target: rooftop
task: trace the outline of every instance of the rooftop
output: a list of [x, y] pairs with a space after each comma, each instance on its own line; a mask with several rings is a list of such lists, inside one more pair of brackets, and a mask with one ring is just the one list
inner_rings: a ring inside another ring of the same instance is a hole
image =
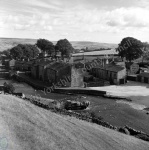
[[130, 69], [130, 66], [135, 64], [138, 65], [137, 63], [131, 62], [125, 62], [127, 70], [128, 69]]
[[142, 73], [137, 76], [148, 77], [149, 79], [149, 73], [145, 72]]
[[93, 68], [101, 68], [101, 69], [110, 71], [114, 72], [118, 72], [124, 69], [124, 67], [117, 65], [110, 64], [108, 65], [103, 66], [105, 67], [101, 66], [95, 67]]
[[114, 72], [118, 72], [124, 69], [125, 68], [118, 65], [108, 65], [104, 67], [107, 69], [105, 70], [113, 71]]
[[62, 62], [55, 62], [51, 64], [48, 68], [54, 70], [56, 70], [57, 71], [69, 66], [71, 66], [69, 64]]
[[40, 61], [38, 64], [41, 66], [45, 66], [53, 62], [54, 61], [47, 60], [45, 61], [44, 59], [43, 62], [42, 60], [40, 64]]

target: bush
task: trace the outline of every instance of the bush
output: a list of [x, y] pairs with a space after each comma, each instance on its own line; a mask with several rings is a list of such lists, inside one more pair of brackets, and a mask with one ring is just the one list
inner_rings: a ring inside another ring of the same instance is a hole
[[90, 113], [89, 111], [90, 117], [95, 118], [100, 120], [104, 120], [103, 119], [102, 117], [97, 115], [94, 111], [90, 111]]
[[95, 112], [92, 111], [90, 114], [92, 118], [95, 118], [96, 116]]
[[149, 141], [149, 136], [148, 136], [144, 134], [138, 134], [136, 137], [146, 141]]
[[5, 81], [4, 86], [4, 93], [9, 93], [10, 94], [14, 93], [15, 89], [13, 85], [14, 84], [8, 83], [8, 85]]
[[118, 130], [120, 132], [125, 134], [130, 135], [130, 133], [127, 128], [123, 127], [125, 128], [120, 127]]

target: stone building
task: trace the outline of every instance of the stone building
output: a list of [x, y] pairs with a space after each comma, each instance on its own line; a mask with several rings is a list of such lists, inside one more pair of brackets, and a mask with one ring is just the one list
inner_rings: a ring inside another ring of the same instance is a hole
[[108, 64], [110, 65], [106, 65], [103, 67], [104, 66], [100, 66], [92, 68], [92, 73], [95, 77], [109, 81], [110, 81], [111, 84], [122, 84], [126, 83], [126, 68], [118, 65], [112, 64]]
[[85, 65], [82, 63], [76, 63], [78, 64], [74, 64], [71, 69], [71, 87], [84, 87], [85, 86], [84, 83], [84, 77], [87, 73], [86, 72]]
[[149, 73], [145, 72], [142, 73], [138, 75], [137, 76], [137, 81], [140, 82], [145, 83], [149, 83]]

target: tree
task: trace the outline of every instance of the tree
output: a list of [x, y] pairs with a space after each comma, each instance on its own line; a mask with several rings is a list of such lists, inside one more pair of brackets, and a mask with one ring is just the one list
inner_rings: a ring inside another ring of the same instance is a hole
[[62, 58], [65, 54], [68, 58], [69, 57], [71, 53], [72, 53], [74, 49], [71, 44], [67, 39], [62, 39], [58, 41], [55, 47], [56, 47], [56, 50], [59, 50], [61, 52], [62, 56]]
[[149, 43], [145, 42], [143, 44], [143, 51], [142, 58], [142, 62], [145, 60], [149, 61]]
[[11, 49], [10, 50], [10, 55], [13, 56], [11, 57], [15, 59], [19, 58], [19, 59], [23, 58], [27, 58], [31, 59], [37, 57], [39, 53], [39, 51], [36, 47], [35, 45], [27, 44], [18, 44], [18, 45], [14, 47]]
[[16, 46], [10, 49], [10, 54], [12, 57], [12, 58], [16, 59], [20, 58], [19, 59], [23, 57], [23, 51], [19, 45], [17, 46]]
[[46, 52], [51, 55], [54, 53], [55, 55], [55, 48], [52, 42], [49, 41], [45, 39], [38, 39], [36, 44], [38, 48], [39, 48], [44, 52]]
[[116, 50], [119, 54], [119, 56], [121, 56], [122, 60], [125, 56], [126, 60], [127, 60], [131, 62], [131, 61], [136, 59], [142, 56], [143, 52], [143, 43], [140, 41], [132, 37], [127, 37], [123, 39], [122, 40], [117, 49]]
[[1, 52], [0, 53], [1, 54], [7, 55], [5, 56], [8, 58], [10, 58], [10, 49], [6, 49], [8, 50], [5, 50]]
[[28, 44], [23, 44], [25, 45], [21, 45], [23, 51], [24, 57], [25, 58], [30, 58], [28, 59], [36, 58], [37, 57], [39, 53], [39, 49], [34, 45]]

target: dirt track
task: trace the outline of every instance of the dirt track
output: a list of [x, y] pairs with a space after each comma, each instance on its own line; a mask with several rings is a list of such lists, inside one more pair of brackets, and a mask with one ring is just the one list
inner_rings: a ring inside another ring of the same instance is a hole
[[[0, 149], [21, 150], [78, 150], [125, 150], [149, 150], [149, 143], [120, 133], [100, 126], [83, 121], [71, 117], [61, 116], [44, 109], [38, 107], [28, 102], [18, 98], [4, 95], [0, 95]], [[5, 139], [5, 143], [1, 141]]]

